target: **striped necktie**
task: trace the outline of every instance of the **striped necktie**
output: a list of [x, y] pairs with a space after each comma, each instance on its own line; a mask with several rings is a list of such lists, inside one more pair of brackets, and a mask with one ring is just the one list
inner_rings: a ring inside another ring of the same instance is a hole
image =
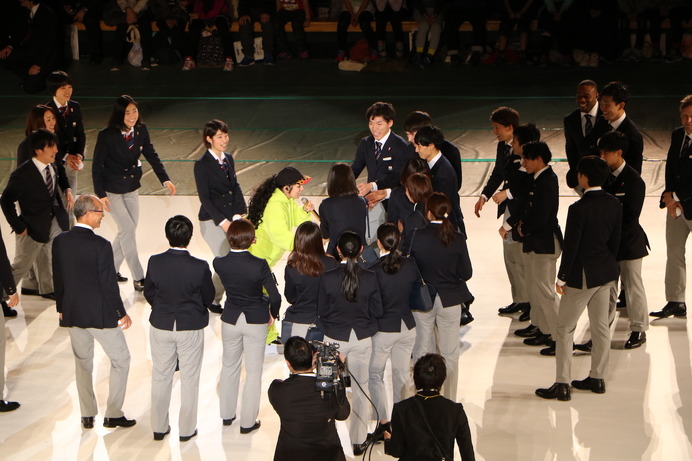
[[591, 132], [593, 128], [592, 120], [592, 115], [588, 114], [585, 114], [585, 122], [584, 131], [585, 136], [586, 136]]
[[54, 190], [54, 185], [52, 177], [50, 170], [50, 166], [49, 165], [44, 168], [45, 174], [45, 180], [46, 186], [50, 196], [53, 196]]
[[379, 141], [375, 141], [375, 156], [376, 160], [379, 160], [382, 154], [382, 143]]
[[134, 131], [131, 131], [124, 135], [125, 140], [129, 150], [133, 150], [134, 144]]

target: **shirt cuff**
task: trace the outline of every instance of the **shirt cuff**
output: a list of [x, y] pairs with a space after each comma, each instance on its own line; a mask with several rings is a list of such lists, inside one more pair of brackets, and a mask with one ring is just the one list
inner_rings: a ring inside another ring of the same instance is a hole
[[681, 201], [677, 195], [676, 192], [672, 192], [672, 196], [673, 198], [676, 202], [680, 202]]
[[229, 223], [228, 219], [225, 219], [219, 223], [218, 226], [223, 228], [224, 225], [228, 223]]
[[512, 226], [508, 224], [508, 222], [506, 221], [504, 222], [503, 222], [502, 226], [506, 231], [510, 231], [512, 230]]
[[377, 191], [378, 189], [376, 182], [372, 182], [370, 183], [372, 186], [372, 191]]
[[509, 188], [507, 189], [506, 190], [507, 198], [510, 200], [514, 199], [513, 198], [513, 196]]
[[391, 188], [387, 188], [386, 190], [385, 188], [386, 195], [385, 199], [389, 199], [391, 195]]
[[488, 197], [486, 197], [483, 193], [482, 195], [481, 193], [480, 198], [483, 198], [486, 203], [488, 201]]
[[558, 279], [556, 283], [558, 286], [562, 287], [566, 285], [566, 282], [559, 279]]

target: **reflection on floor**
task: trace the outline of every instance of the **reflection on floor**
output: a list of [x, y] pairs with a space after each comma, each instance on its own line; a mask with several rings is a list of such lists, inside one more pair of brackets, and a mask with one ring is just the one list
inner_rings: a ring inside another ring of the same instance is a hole
[[[620, 311], [614, 329], [606, 395], [575, 391], [570, 402], [545, 401], [534, 396], [534, 389], [554, 383], [555, 359], [538, 355], [538, 348], [526, 347], [511, 332], [524, 325], [514, 318], [497, 316], [497, 308], [509, 302], [509, 288], [504, 269], [494, 209], [486, 208], [480, 220], [473, 215], [473, 198], [462, 198], [475, 273], [470, 286], [477, 300], [473, 306], [475, 322], [459, 330], [462, 347], [458, 400], [464, 404], [470, 423], [478, 460], [584, 460], [692, 459], [692, 379], [687, 319], [665, 319], [652, 322], [646, 345], [630, 352], [622, 348], [629, 331], [626, 312]], [[223, 428], [218, 411], [218, 378], [221, 358], [220, 319], [214, 314], [207, 330], [200, 396], [198, 436], [185, 444], [178, 441], [179, 381], [175, 383], [171, 415], [172, 434], [162, 442], [154, 442], [149, 422], [151, 365], [148, 335], [149, 307], [129, 282], [120, 287], [134, 326], [125, 332], [132, 358], [125, 414], [139, 421], [133, 429], [103, 429], [100, 415], [93, 430], [82, 431], [74, 377], [74, 365], [67, 332], [59, 328], [53, 303], [29, 296], [22, 298], [18, 317], [7, 322], [7, 399], [21, 402], [20, 410], [0, 415], [1, 458], [11, 460], [136, 460], [271, 460], [279, 427], [278, 418], [266, 399], [266, 390], [272, 379], [288, 376], [282, 357], [268, 348], [263, 377], [264, 395], [260, 410], [261, 428], [250, 435], [240, 435], [237, 424]], [[162, 225], [173, 214], [197, 215], [197, 197], [141, 197], [142, 211], [138, 239], [142, 262], [167, 248]], [[664, 303], [663, 276], [665, 260], [664, 216], [655, 197], [648, 197], [641, 221], [651, 241], [652, 252], [643, 266], [650, 311], [660, 309]], [[98, 346], [95, 362], [96, 393], [102, 410], [105, 404], [109, 363]], [[589, 373], [590, 357], [582, 356], [574, 358], [572, 378], [581, 379]], [[211, 259], [209, 251], [197, 231], [190, 248], [194, 255]], [[108, 215], [98, 233], [112, 240], [116, 228]], [[14, 255], [14, 240], [2, 219], [2, 229], [10, 256]], [[567, 197], [561, 199], [560, 221], [564, 223], [567, 207], [575, 198]], [[379, 444], [371, 459], [390, 459]], [[339, 425], [344, 447], [350, 447], [345, 426]], [[582, 318], [575, 338], [582, 339], [587, 324]], [[283, 268], [276, 271], [281, 284]]]

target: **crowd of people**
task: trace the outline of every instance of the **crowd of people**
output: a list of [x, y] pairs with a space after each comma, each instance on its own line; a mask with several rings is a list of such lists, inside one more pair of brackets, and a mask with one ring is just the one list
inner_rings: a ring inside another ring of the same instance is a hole
[[[136, 244], [142, 154], [171, 196], [177, 191], [154, 147], [134, 98], [124, 94], [115, 100], [108, 126], [99, 132], [93, 154], [92, 181], [94, 194], [72, 195], [86, 154], [81, 108], [72, 98], [72, 80], [61, 70], [48, 75], [51, 101], [33, 107], [27, 119], [26, 138], [18, 147], [18, 164], [0, 198], [0, 206], [17, 239], [12, 265], [0, 241], [0, 278], [4, 291], [0, 358], [4, 361], [4, 317], [15, 317], [19, 294], [55, 300], [61, 326], [68, 329], [75, 358], [82, 427], [92, 429], [98, 409], [92, 382], [94, 339], [100, 343], [111, 361], [109, 396], [103, 424], [107, 427], [129, 427], [137, 423], [123, 414], [130, 355], [123, 330], [131, 325], [117, 285], [129, 281], [119, 270], [125, 261], [135, 289], [151, 304], [152, 394], [153, 439], [162, 441], [170, 431], [168, 412], [174, 372], [180, 369], [182, 398], [179, 440], [186, 441], [197, 435], [197, 409], [201, 360], [209, 312], [220, 314], [223, 355], [220, 377], [220, 416], [225, 427], [239, 420], [240, 432], [247, 435], [260, 428], [259, 413], [265, 345], [277, 335], [277, 320], [286, 345], [305, 337], [337, 345], [352, 383], [352, 401], [348, 412], [342, 404], [324, 413], [348, 419], [353, 453], [362, 454], [373, 439], [392, 437], [393, 454], [404, 457], [401, 419], [419, 404], [397, 405], [411, 396], [410, 375], [411, 358], [431, 374], [416, 398], [426, 401], [433, 397], [458, 398], [459, 326], [471, 323], [473, 296], [466, 284], [473, 274], [458, 190], [462, 182], [461, 154], [424, 111], [413, 111], [403, 122], [408, 142], [392, 130], [397, 113], [391, 103], [375, 102], [364, 113], [371, 134], [360, 141], [351, 164], [335, 163], [328, 172], [328, 197], [317, 207], [301, 193], [311, 178], [288, 165], [255, 187], [247, 204], [228, 148], [230, 128], [222, 120], [208, 120], [201, 133], [206, 149], [193, 166], [199, 204], [199, 228], [214, 257], [213, 266], [187, 252], [194, 226], [187, 216], [170, 217], [164, 229], [171, 249], [150, 258], [145, 272]], [[623, 82], [610, 82], [600, 90], [594, 81], [584, 80], [577, 85], [576, 110], [564, 118], [565, 150], [569, 165], [567, 184], [581, 197], [571, 205], [564, 227], [558, 222], [559, 182], [550, 165], [552, 154], [535, 125], [521, 122], [518, 110], [501, 106], [490, 113], [490, 124], [498, 141], [495, 165], [473, 209], [478, 217], [490, 199], [498, 206], [499, 231], [513, 303], [499, 309], [499, 315], [520, 314], [530, 325], [514, 332], [528, 345], [542, 346], [541, 355], [556, 356], [556, 383], [535, 391], [540, 398], [570, 400], [572, 388], [604, 393], [610, 346], [610, 328], [617, 306], [628, 309], [631, 330], [624, 349], [640, 348], [646, 341], [649, 317], [686, 316], [684, 246], [692, 226], [692, 94], [680, 102], [681, 127], [673, 131], [660, 207], [666, 209], [666, 307], [649, 314], [641, 273], [649, 242], [638, 220], [644, 201], [642, 135], [626, 113], [630, 92]], [[465, 461], [474, 456], [462, 407], [435, 410], [437, 403], [425, 409], [429, 418], [447, 410]], [[572, 348], [592, 353], [592, 369], [585, 379], [571, 381]], [[588, 308], [592, 341], [573, 345], [574, 330], [582, 312]], [[108, 211], [119, 229], [112, 243], [94, 233]], [[281, 319], [282, 296], [272, 272], [286, 254], [283, 294], [289, 305]], [[303, 374], [312, 371], [288, 350], [286, 363]], [[283, 421], [291, 419], [280, 410], [287, 396], [269, 395]], [[20, 404], [0, 399], [0, 411], [16, 410]], [[388, 360], [392, 370], [392, 384], [383, 381]], [[241, 394], [240, 371], [245, 368], [245, 383]], [[448, 454], [449, 443], [437, 443]], [[366, 181], [356, 182], [365, 169]]]
[[[369, 61], [394, 57], [401, 60], [409, 56], [413, 65], [427, 70], [435, 61], [445, 61], [454, 66], [464, 63], [494, 65], [514, 64], [543, 66], [551, 64], [597, 67], [600, 62], [647, 60], [677, 62], [687, 53], [683, 37], [692, 15], [692, 6], [688, 0], [643, 1], [547, 0], [344, 0], [338, 2], [298, 0], [20, 0], [3, 6], [0, 29], [0, 64], [20, 76], [25, 92], [34, 93], [41, 91], [47, 74], [64, 66], [65, 25], [81, 23], [87, 31], [84, 49], [93, 63], [100, 64], [107, 54], [110, 70], [119, 71], [127, 62], [146, 71], [162, 62], [182, 62], [182, 71], [191, 71], [198, 66], [219, 67], [226, 71], [254, 65], [257, 58], [267, 66], [293, 59], [307, 60], [311, 55], [305, 30], [313, 19], [336, 22], [335, 53], [337, 63], [347, 59]], [[410, 20], [417, 22], [417, 33], [410, 50], [401, 23]], [[363, 50], [348, 41], [349, 26], [359, 26], [365, 43]], [[101, 22], [115, 29], [112, 49], [106, 53]], [[471, 38], [466, 47], [460, 45], [460, 26], [466, 22], [472, 26]], [[486, 25], [492, 20], [499, 21], [498, 38], [490, 38]], [[254, 25], [260, 26], [261, 47], [255, 46]], [[286, 27], [290, 22], [294, 43], [289, 43]], [[388, 43], [387, 24], [391, 26], [394, 43]], [[238, 37], [231, 33], [231, 24], [238, 21]], [[512, 40], [515, 27], [519, 39], [516, 47]], [[240, 41], [240, 52], [234, 52], [234, 40]]]

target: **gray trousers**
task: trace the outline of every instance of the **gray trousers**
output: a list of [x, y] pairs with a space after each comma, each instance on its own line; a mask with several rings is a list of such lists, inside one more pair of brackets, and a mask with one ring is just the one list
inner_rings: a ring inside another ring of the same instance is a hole
[[38, 289], [41, 294], [54, 293], [52, 274], [52, 244], [53, 238], [62, 232], [55, 218], [51, 221], [50, 240], [46, 243], [40, 243], [31, 238], [28, 234], [16, 236], [16, 245], [15, 256], [12, 265], [12, 271], [15, 282], [18, 287], [21, 281], [34, 267], [35, 281], [33, 285], [25, 288]]
[[533, 252], [526, 253], [526, 280], [528, 291], [529, 301], [531, 305], [531, 323], [536, 326], [545, 334], [554, 335], [559, 301], [558, 297], [555, 290], [556, 270], [556, 263], [560, 252], [558, 243], [556, 241], [556, 252], [553, 254], [537, 254]]
[[381, 224], [383, 224], [386, 220], [386, 212], [381, 202], [375, 205], [372, 209], [368, 209], [367, 219], [368, 219], [366, 232], [367, 232], [366, 236], [367, 244], [371, 244], [377, 241], [377, 230]]
[[161, 330], [151, 326], [150, 333], [152, 364], [152, 387], [151, 398], [152, 402], [151, 419], [153, 432], [165, 433], [169, 426], [169, 409], [176, 363], [180, 363], [181, 403], [179, 419], [179, 432], [181, 436], [192, 435], [197, 427], [197, 419], [200, 375], [204, 348], [204, 330], [175, 331]]
[[[226, 256], [230, 250], [230, 246], [223, 230], [220, 226], [216, 225], [213, 220], [208, 220], [204, 221], [200, 221], [200, 230], [203, 238], [208, 245], [214, 257]], [[220, 304], [225, 291], [225, 290], [218, 274], [215, 271], [212, 278], [215, 288], [215, 294], [214, 303]]]
[[225, 322], [221, 322], [223, 347], [222, 366], [220, 377], [220, 413], [222, 419], [230, 419], [236, 417], [236, 412], [239, 394], [239, 388], [241, 365], [244, 357], [245, 367], [245, 381], [242, 398], [243, 403], [240, 414], [239, 421], [241, 427], [249, 428], [255, 424], [259, 411], [261, 392], [261, 382], [268, 324], [248, 324], [242, 312], [235, 325]]
[[284, 345], [290, 337], [297, 336], [305, 338], [311, 324], [306, 324], [283, 321], [281, 327], [281, 340]]
[[686, 220], [683, 215], [675, 219], [666, 213], [666, 241], [667, 255], [665, 275], [665, 293], [667, 302], [685, 302], [686, 296], [686, 266], [685, 251], [686, 241], [692, 228], [692, 220]]
[[119, 327], [106, 329], [84, 328], [73, 327], [68, 329], [75, 358], [76, 374], [76, 382], [80, 404], [81, 416], [86, 417], [92, 417], [99, 413], [93, 387], [93, 373], [94, 339], [99, 342], [110, 360], [109, 396], [107, 402], [107, 407], [104, 416], [108, 418], [118, 418], [124, 416], [122, 409], [126, 391], [130, 362], [130, 353], [123, 332]]
[[[610, 344], [609, 313], [609, 297], [614, 283], [611, 282], [601, 286], [578, 289], [567, 286], [560, 302], [557, 318], [556, 357], [557, 361], [556, 382], [561, 383], [571, 383], [571, 366], [573, 351], [573, 336], [579, 319], [585, 308], [588, 310], [592, 340], [591, 369], [589, 376], [596, 379], [605, 379], [608, 367]], [[587, 287], [584, 276], [583, 287]]]
[[[619, 261], [621, 285], [625, 292], [625, 297], [627, 301], [627, 308], [631, 331], [642, 332], [647, 331], [649, 327], [648, 305], [642, 275], [642, 264], [643, 258], [638, 259]], [[610, 295], [610, 324], [614, 319], [616, 305], [619, 292], [617, 280], [613, 285]]]
[[511, 240], [503, 240], [503, 253], [506, 271], [510, 282], [512, 298], [512, 302], [517, 303], [529, 302], [526, 277], [526, 256], [523, 250], [523, 243]]
[[[418, 28], [416, 36], [416, 51], [422, 52], [429, 34], [430, 38], [429, 47], [429, 52], [438, 50], [438, 48], [442, 32], [442, 22], [443, 18], [441, 14], [437, 14], [435, 22], [432, 25], [428, 23], [418, 9], [413, 9], [413, 19], [417, 22]], [[426, 8], [427, 14], [432, 14], [435, 10], [432, 8]]]
[[116, 236], [112, 243], [115, 267], [116, 271], [119, 272], [121, 264], [126, 261], [134, 281], [140, 280], [144, 278], [144, 272], [140, 262], [137, 247], [136, 236], [136, 232], [139, 216], [139, 206], [138, 191], [137, 190], [124, 194], [106, 193], [111, 205], [110, 212], [118, 228]]
[[369, 388], [372, 400], [377, 410], [377, 419], [389, 421], [392, 407], [388, 405], [384, 381], [384, 375], [387, 360], [391, 358], [392, 376], [392, 386], [393, 404], [410, 397], [407, 390], [411, 375], [411, 354], [414, 346], [416, 335], [415, 327], [409, 330], [402, 320], [401, 332], [378, 332], [372, 338], [372, 352], [369, 370]]
[[370, 422], [371, 408], [364, 392], [369, 389], [369, 368], [372, 351], [372, 338], [370, 337], [358, 340], [355, 332], [352, 330], [348, 341], [342, 341], [324, 336], [324, 342], [339, 343], [339, 352], [345, 357], [348, 371], [352, 378], [351, 388], [352, 396], [351, 413], [349, 417], [349, 433], [352, 444], [360, 444], [366, 441], [368, 423]]
[[459, 348], [459, 328], [461, 316], [461, 304], [447, 307], [443, 307], [438, 294], [434, 301], [432, 310], [428, 312], [413, 311], [416, 324], [416, 338], [413, 353], [414, 362], [427, 353], [438, 353], [445, 359], [447, 370], [447, 378], [443, 386], [442, 394], [449, 399], [456, 401], [458, 382], [458, 365], [460, 353]]

